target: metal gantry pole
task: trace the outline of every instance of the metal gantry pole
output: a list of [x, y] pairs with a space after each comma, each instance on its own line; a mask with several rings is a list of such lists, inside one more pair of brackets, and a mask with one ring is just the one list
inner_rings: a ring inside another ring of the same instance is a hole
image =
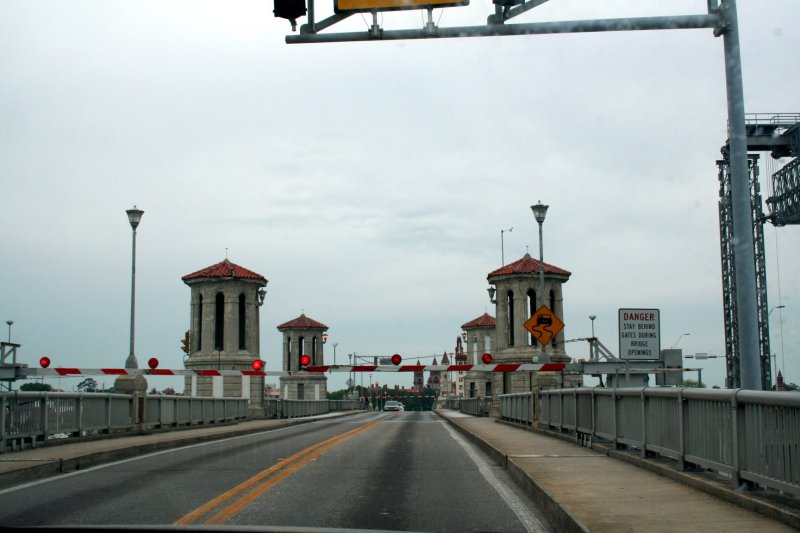
[[[539, 256], [540, 260], [539, 271], [539, 291], [540, 307], [545, 304], [545, 298], [544, 293], [545, 289], [544, 276], [543, 247], [543, 222], [539, 221], [538, 223], [539, 231], [539, 250], [540, 252]], [[546, 352], [546, 344], [542, 342], [541, 352], [539, 359], [540, 364], [549, 362], [549, 358]]]
[[754, 240], [748, 168], [741, 58], [736, 0], [724, 0], [721, 6], [723, 19], [721, 28], [724, 44], [724, 51], [728, 116], [728, 130], [730, 153], [732, 215], [734, 231], [734, 253], [737, 317], [739, 328], [739, 348], [741, 388], [761, 391], [758, 327]]

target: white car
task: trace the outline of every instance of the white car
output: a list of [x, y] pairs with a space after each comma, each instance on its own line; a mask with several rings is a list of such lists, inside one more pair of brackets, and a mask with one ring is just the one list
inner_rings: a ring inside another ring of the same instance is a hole
[[385, 411], [404, 411], [404, 406], [401, 402], [397, 401], [390, 400], [385, 402], [383, 409]]

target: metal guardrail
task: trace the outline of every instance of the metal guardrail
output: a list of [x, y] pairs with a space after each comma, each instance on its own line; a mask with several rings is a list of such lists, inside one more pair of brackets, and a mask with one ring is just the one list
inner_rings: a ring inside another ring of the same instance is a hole
[[267, 418], [295, 418], [299, 417], [320, 415], [335, 411], [354, 410], [358, 410], [362, 409], [362, 404], [357, 400], [300, 400], [266, 399], [265, 404]]
[[491, 413], [492, 400], [491, 396], [484, 398], [465, 398], [461, 400], [461, 412], [477, 416], [487, 416]]
[[150, 429], [223, 422], [247, 419], [247, 399], [174, 396], [145, 396], [142, 420], [137, 423], [133, 418], [134, 409], [133, 396], [120, 394], [85, 393], [21, 392], [0, 393], [0, 453], [28, 443], [32, 446], [56, 439], [67, 441], [71, 438], [118, 432], [131, 432], [142, 427]]
[[541, 411], [539, 423], [550, 428], [575, 432], [577, 437], [588, 436], [600, 437], [611, 441], [616, 445], [640, 449], [643, 456], [654, 453], [675, 459], [683, 469], [688, 464], [716, 471], [730, 478], [733, 486], [738, 487], [743, 480], [800, 496], [800, 393], [698, 388], [645, 388], [627, 389], [582, 388], [541, 390]]
[[505, 394], [499, 396], [500, 402], [500, 417], [501, 419], [526, 425], [532, 425], [534, 416], [533, 409], [532, 393], [526, 393]]

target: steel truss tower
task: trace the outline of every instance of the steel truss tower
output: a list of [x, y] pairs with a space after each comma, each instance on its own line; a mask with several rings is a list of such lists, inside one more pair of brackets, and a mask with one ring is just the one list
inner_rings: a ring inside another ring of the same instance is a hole
[[[791, 161], [775, 172], [771, 178], [773, 195], [765, 201], [771, 214], [764, 216], [759, 181], [758, 154], [748, 154], [748, 171], [753, 222], [754, 254], [757, 296], [757, 314], [761, 389], [766, 390], [772, 389], [770, 349], [765, 251], [763, 225], [767, 220], [776, 226], [800, 223], [800, 131], [800, 114], [748, 114], [746, 120], [747, 149], [752, 151], [769, 152], [773, 158], [794, 157]], [[718, 160], [720, 237], [722, 272], [724, 325], [726, 350], [726, 388], [737, 388], [741, 386], [740, 357], [738, 350], [738, 319], [736, 301], [735, 254], [735, 240], [732, 217], [730, 165], [727, 145], [722, 148], [723, 160]]]
[[[724, 323], [726, 351], [726, 388], [739, 388], [741, 384], [738, 347], [738, 327], [736, 297], [735, 259], [735, 239], [733, 225], [731, 197], [731, 181], [729, 161], [727, 157], [717, 161], [720, 185], [719, 212], [722, 273]], [[772, 389], [768, 312], [766, 270], [763, 224], [765, 219], [762, 209], [762, 202], [758, 177], [758, 154], [748, 154], [748, 169], [751, 192], [751, 208], [753, 216], [753, 233], [755, 253], [755, 265], [757, 292], [757, 312], [759, 347], [760, 379], [762, 391]]]

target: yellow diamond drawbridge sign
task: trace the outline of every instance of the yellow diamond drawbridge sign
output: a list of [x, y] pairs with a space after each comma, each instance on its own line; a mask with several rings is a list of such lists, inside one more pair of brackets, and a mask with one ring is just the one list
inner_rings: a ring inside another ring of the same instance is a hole
[[529, 331], [538, 342], [544, 346], [551, 342], [554, 337], [564, 328], [564, 324], [552, 310], [543, 304], [524, 324], [525, 329]]

